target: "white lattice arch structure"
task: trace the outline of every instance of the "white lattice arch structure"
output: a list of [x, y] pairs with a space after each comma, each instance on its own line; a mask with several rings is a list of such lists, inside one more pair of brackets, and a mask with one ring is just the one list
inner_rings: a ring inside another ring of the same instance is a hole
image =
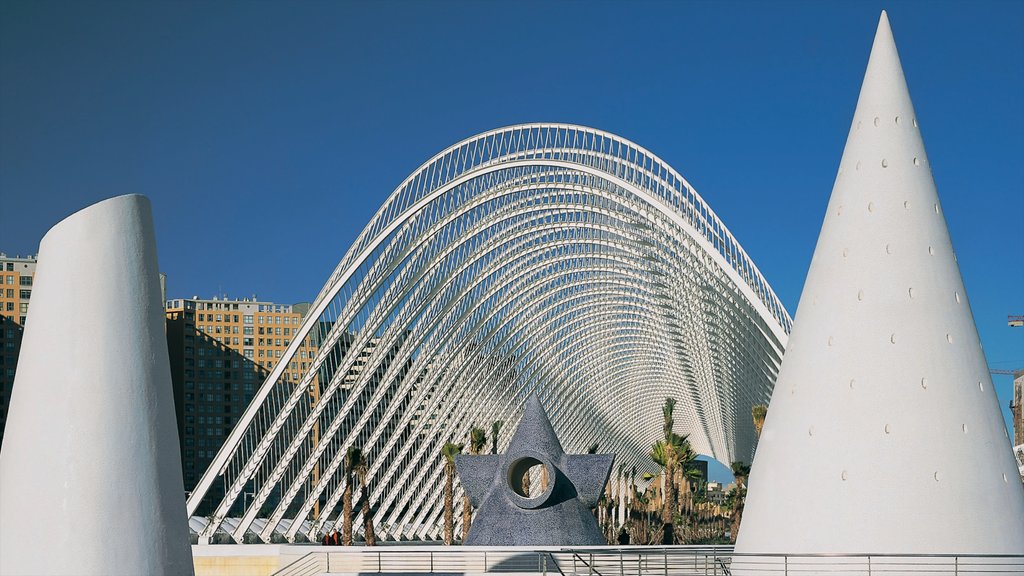
[[348, 446], [359, 446], [369, 458], [368, 488], [378, 535], [392, 539], [440, 537], [443, 466], [438, 450], [447, 441], [464, 442], [470, 428], [504, 420], [502, 442], [513, 431], [527, 393], [537, 390], [568, 452], [581, 452], [595, 442], [626, 466], [656, 472], [647, 452], [661, 432], [660, 408], [666, 396], [677, 398], [676, 431], [688, 434], [695, 449], [720, 461], [750, 460], [755, 441], [750, 406], [768, 402], [791, 325], [790, 317], [751, 260], [706, 203], [676, 171], [642, 147], [600, 130], [564, 124], [526, 124], [490, 131], [458, 143], [421, 166], [394, 191], [353, 244], [319, 294], [297, 334], [189, 498], [189, 514], [193, 514], [216, 481], [226, 491], [200, 536], [208, 538], [222, 528], [236, 540], [318, 538], [338, 517], [344, 485], [343, 460]]

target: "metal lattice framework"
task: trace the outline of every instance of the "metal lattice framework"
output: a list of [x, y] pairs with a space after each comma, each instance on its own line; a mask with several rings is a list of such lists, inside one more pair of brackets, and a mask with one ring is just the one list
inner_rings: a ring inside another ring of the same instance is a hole
[[564, 124], [527, 124], [489, 131], [454, 145], [420, 167], [395, 190], [353, 244], [317, 297], [301, 328], [187, 501], [191, 516], [216, 482], [225, 491], [200, 536], [226, 530], [236, 541], [317, 538], [337, 520], [345, 484], [342, 461], [349, 446], [359, 446], [368, 459], [367, 490], [379, 536], [392, 539], [440, 537], [444, 466], [438, 450], [448, 441], [464, 442], [470, 428], [504, 421], [502, 441], [513, 431], [527, 393], [537, 390], [568, 452], [581, 452], [595, 442], [629, 468], [658, 472], [647, 453], [661, 433], [661, 404], [667, 395], [677, 398], [677, 431], [688, 434], [695, 450], [724, 462], [750, 459], [755, 441], [750, 406], [768, 402], [791, 325], [790, 317], [751, 260], [707, 204], [677, 172], [642, 147], [600, 130]]

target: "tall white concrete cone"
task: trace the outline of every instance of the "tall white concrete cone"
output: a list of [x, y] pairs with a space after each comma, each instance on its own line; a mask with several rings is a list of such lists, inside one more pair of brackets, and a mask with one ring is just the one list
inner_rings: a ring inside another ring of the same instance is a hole
[[149, 200], [133, 194], [106, 200], [76, 213], [53, 227], [41, 241], [38, 266], [0, 460], [0, 573], [7, 575], [177, 575], [193, 573], [160, 291], [154, 233]]
[[736, 548], [740, 553], [1024, 553], [1024, 494], [939, 201], [887, 17], [882, 12], [857, 107], [750, 476], [748, 496]]

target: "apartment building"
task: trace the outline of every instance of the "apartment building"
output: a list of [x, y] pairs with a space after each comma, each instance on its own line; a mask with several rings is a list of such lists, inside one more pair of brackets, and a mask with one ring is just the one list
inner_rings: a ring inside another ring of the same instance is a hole
[[[280, 304], [253, 299], [187, 298], [166, 301], [167, 335], [180, 443], [185, 491], [191, 491], [220, 448], [262, 384], [297, 334], [306, 306]], [[314, 347], [304, 346], [300, 360], [296, 357], [285, 370], [284, 378], [297, 381], [305, 367], [308, 354]], [[218, 500], [222, 493], [209, 494], [208, 501]]]
[[23, 330], [26, 323], [36, 267], [35, 257], [8, 256], [0, 252], [0, 445], [2, 445], [3, 436], [11, 394], [13, 386]]

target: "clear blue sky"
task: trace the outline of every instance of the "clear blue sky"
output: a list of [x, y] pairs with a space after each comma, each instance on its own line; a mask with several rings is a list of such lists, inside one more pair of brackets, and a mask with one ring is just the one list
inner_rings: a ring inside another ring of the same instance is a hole
[[[991, 367], [1024, 367], [1024, 329], [1006, 328], [1006, 314], [1024, 312], [1024, 2], [398, 2], [28, 2], [3, 0], [0, 11], [0, 251], [33, 254], [48, 227], [81, 207], [106, 197], [137, 191], [153, 199], [161, 263], [171, 296], [250, 295], [285, 303], [312, 299], [353, 239], [393, 188], [424, 160], [456, 141], [493, 127], [528, 121], [562, 121], [594, 126], [629, 138], [660, 155], [694, 184], [752, 256], [792, 314], [795, 310], [851, 120], [879, 12], [888, 10], [971, 301]], [[1004, 409], [1012, 386], [1009, 377], [995, 377]]]

